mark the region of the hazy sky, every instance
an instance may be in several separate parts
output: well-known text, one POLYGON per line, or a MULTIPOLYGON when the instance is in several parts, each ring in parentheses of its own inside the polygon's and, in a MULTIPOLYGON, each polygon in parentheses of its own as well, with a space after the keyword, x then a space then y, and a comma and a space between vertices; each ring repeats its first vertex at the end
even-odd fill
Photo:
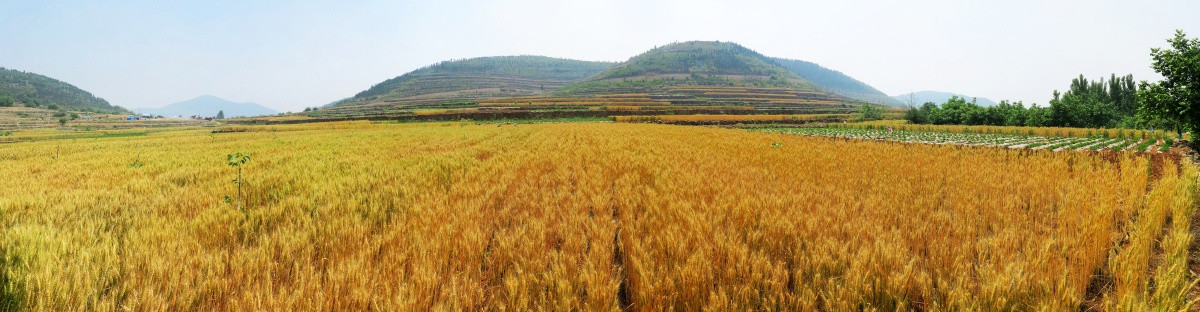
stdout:
POLYGON ((1159 80, 1150 68, 1150 47, 1164 47, 1176 28, 1185 30, 1192 37, 1200 37, 1200 1, 772 1, 338 1, 334 2, 246 1, 48 1, 0 0, 0 66, 47 75, 70 83, 123 107, 156 107, 206 94, 241 102, 254 102, 285 111, 320 105, 355 94, 383 80, 443 60, 483 56, 529 54, 589 60, 621 61, 651 48, 676 41, 711 40, 734 41, 766 55, 810 61, 840 71, 891 95, 924 90, 949 91, 998 100, 1005 99, 1046 104, 1053 89, 1063 89, 1080 73, 1093 78, 1132 73, 1138 80, 1159 80))

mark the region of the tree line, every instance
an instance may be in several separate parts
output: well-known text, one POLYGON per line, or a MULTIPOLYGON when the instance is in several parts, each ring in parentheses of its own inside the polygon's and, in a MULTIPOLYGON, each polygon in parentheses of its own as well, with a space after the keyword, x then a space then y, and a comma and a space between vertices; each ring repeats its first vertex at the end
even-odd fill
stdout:
POLYGON ((966 125, 1078 127, 1093 128, 1133 128, 1141 126, 1144 122, 1138 119, 1136 94, 1139 88, 1131 75, 1119 76, 1113 74, 1110 79, 1090 80, 1083 76, 1073 79, 1070 88, 1064 93, 1055 91, 1048 107, 1033 105, 1025 106, 1023 102, 1000 101, 998 105, 986 107, 956 96, 941 104, 928 102, 919 107, 912 107, 905 113, 905 119, 913 123, 922 124, 959 124, 966 125))
POLYGON ((1072 80, 1069 89, 1062 93, 1055 90, 1048 106, 1031 105, 1027 107, 1021 102, 1002 101, 996 106, 984 107, 963 98, 955 97, 940 105, 928 101, 919 107, 910 106, 903 117, 914 124, 942 124, 1103 128, 1143 128, 1176 129, 1180 131, 1200 131, 1200 91, 1200 69, 1200 39, 1188 39, 1182 31, 1177 31, 1175 37, 1167 41, 1172 45, 1169 49, 1152 48, 1153 68, 1165 78, 1161 81, 1152 83, 1143 81, 1137 84, 1131 75, 1119 76, 1112 74, 1109 79, 1089 80, 1082 75, 1072 80))

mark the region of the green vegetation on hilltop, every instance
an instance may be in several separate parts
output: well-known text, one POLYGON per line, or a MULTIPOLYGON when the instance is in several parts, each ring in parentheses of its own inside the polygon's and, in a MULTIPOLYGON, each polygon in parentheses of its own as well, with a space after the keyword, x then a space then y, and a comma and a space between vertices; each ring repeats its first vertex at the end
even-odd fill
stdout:
POLYGON ((863 101, 894 106, 902 106, 901 102, 874 88, 862 82, 837 71, 823 67, 815 63, 805 61, 779 58, 770 58, 784 68, 796 74, 807 81, 832 93, 863 101))
POLYGON ((799 78, 795 74, 788 71, 761 54, 737 44, 728 42, 691 41, 691 42, 676 43, 656 48, 631 58, 626 62, 604 71, 588 80, 598 80, 660 74, 736 75, 755 76, 776 76, 780 78, 799 78))
POLYGON ((502 96, 529 95, 543 94, 570 83, 582 80, 612 66, 614 63, 582 61, 538 56, 500 56, 448 61, 425 67, 379 83, 347 100, 331 103, 332 106, 384 101, 398 101, 406 99, 437 100, 476 99, 502 96))
POLYGON ((36 107, 54 109, 67 109, 84 111, 114 113, 123 113, 128 111, 120 107, 111 105, 105 100, 95 96, 70 84, 38 74, 19 71, 0 67, 0 106, 15 106, 36 107))
POLYGON ((556 93, 566 95, 660 91, 671 86, 739 86, 788 88, 806 90, 818 89, 796 74, 781 66, 770 58, 735 43, 707 41, 691 41, 658 47, 631 58, 627 61, 597 74, 583 82, 561 88, 556 93))

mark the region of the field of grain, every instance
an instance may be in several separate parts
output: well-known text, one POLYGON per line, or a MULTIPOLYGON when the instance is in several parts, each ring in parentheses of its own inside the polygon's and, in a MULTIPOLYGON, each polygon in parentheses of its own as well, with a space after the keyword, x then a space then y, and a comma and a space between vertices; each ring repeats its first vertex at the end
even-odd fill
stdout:
POLYGON ((1195 164, 1168 154, 1076 153, 864 141, 723 129, 647 124, 595 123, 514 125, 438 124, 375 124, 356 122, 263 127, 245 126, 224 134, 201 129, 148 133, 142 136, 0 143, 0 265, 0 310, 622 310, 1080 310, 1179 310, 1194 279, 1188 269, 1197 184, 1195 164), (239 168, 229 165, 234 152, 251 155, 239 168))

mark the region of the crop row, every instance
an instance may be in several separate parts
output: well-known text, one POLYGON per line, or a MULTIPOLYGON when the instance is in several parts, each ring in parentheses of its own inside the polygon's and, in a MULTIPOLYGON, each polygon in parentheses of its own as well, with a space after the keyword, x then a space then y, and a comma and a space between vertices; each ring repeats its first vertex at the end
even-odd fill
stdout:
POLYGON ((767 130, 805 135, 874 140, 920 143, 1004 147, 1009 148, 1042 149, 1058 151, 1067 150, 1125 150, 1131 147, 1136 151, 1149 152, 1168 151, 1173 140, 1169 138, 1161 140, 1132 138, 1109 138, 1097 136, 1089 137, 1061 137, 998 133, 948 132, 897 130, 854 128, 813 127, 815 128, 783 128, 767 130))
POLYGON ((1176 133, 1159 129, 1108 129, 1053 127, 990 126, 982 125, 929 125, 909 124, 903 121, 891 120, 846 124, 833 124, 829 127, 839 128, 885 130, 889 128, 896 130, 934 132, 1001 134, 1058 137, 1096 137, 1115 138, 1161 140, 1167 138, 1189 140, 1189 134, 1183 134, 1182 138, 1176 133))

